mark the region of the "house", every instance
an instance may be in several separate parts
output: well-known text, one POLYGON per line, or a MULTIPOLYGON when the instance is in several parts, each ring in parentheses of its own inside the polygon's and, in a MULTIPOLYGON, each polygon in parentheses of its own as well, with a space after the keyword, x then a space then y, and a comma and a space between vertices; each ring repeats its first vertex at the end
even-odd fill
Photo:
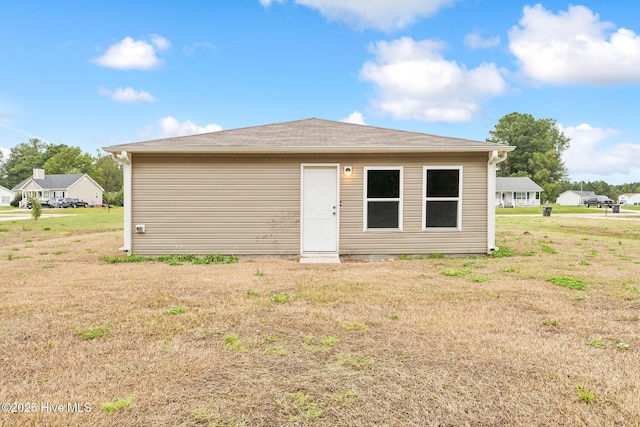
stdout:
POLYGON ((14 187, 13 192, 22 192, 22 203, 26 203, 27 198, 32 197, 39 199, 60 198, 79 198, 84 200, 91 206, 102 205, 103 188, 98 184, 87 174, 57 174, 45 175, 44 169, 33 169, 33 176, 26 179, 14 187))
POLYGON ((6 207, 10 206, 10 203, 13 199, 15 195, 14 192, 8 189, 3 186, 0 186, 0 206, 2 207, 6 207))
POLYGON ((495 194, 496 202, 496 206, 505 207, 540 207, 540 195, 543 189, 528 177, 496 177, 496 190, 495 194))
POLYGON ((640 205, 640 193, 625 193, 627 194, 623 194, 618 197, 618 203, 624 205, 640 205))
POLYGON ((583 205, 583 199, 590 197, 594 197, 597 195, 592 191, 587 191, 567 190, 559 195, 556 201, 556 205, 573 206, 578 206, 583 205))
POLYGON ((323 120, 314 118, 304 120, 112 146, 104 148, 124 167, 125 207, 124 250, 141 255, 177 254, 300 255, 303 262, 337 262, 340 256, 367 256, 440 253, 445 254, 487 253, 495 248, 495 211, 492 200, 495 189, 495 167, 514 147, 504 145, 323 120))

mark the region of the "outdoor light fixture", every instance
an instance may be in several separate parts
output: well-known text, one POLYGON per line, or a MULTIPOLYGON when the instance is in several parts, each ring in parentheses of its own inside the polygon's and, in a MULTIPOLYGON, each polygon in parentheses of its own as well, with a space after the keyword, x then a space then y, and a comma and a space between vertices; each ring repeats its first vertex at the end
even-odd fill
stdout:
POLYGON ((353 171, 353 167, 351 166, 344 166, 344 170, 343 172, 345 176, 351 176, 353 171))

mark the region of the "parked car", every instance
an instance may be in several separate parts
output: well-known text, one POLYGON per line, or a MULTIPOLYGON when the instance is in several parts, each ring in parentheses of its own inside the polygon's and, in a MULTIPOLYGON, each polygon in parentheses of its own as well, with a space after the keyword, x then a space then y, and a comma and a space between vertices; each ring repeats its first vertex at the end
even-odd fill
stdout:
POLYGON ((60 198, 53 198, 55 199, 50 199, 50 203, 53 207, 60 208, 67 208, 71 206, 70 202, 68 201, 72 199, 60 198))
POLYGON ((72 206, 75 208, 82 207, 86 208, 88 207, 88 203, 81 199, 77 198, 72 198, 72 206))
MULTIPOLYGON (((55 206, 53 206, 49 203, 49 199, 39 199, 38 201, 43 208, 52 208, 55 206)), ((32 205, 31 201, 27 201, 26 206, 28 209, 32 209, 32 205)))
POLYGON ((608 206, 606 207, 612 208, 614 204, 614 201, 603 195, 598 195, 594 197, 588 197, 583 199, 583 202, 586 207, 595 206, 599 208, 603 206, 608 206))

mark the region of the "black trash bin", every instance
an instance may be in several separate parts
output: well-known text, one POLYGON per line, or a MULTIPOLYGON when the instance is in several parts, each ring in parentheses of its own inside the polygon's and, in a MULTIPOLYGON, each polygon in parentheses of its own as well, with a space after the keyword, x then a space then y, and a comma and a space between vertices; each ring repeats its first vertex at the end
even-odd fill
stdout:
POLYGON ((543 216, 550 217, 551 215, 552 207, 543 207, 543 216))
POLYGON ((612 206, 612 212, 615 213, 620 213, 620 206, 619 204, 615 204, 613 205, 612 206))

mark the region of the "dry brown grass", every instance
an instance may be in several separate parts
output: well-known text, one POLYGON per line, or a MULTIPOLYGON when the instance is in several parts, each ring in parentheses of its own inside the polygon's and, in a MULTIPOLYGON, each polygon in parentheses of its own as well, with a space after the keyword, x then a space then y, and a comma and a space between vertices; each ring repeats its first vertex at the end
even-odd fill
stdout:
POLYGON ((512 249, 516 256, 504 258, 480 257, 344 263, 340 265, 301 265, 292 260, 254 259, 228 265, 168 265, 157 263, 107 265, 99 260, 102 255, 116 255, 122 237, 114 231, 79 237, 58 237, 0 248, 3 279, 0 288, 0 397, 3 402, 37 403, 37 413, 0 413, 0 424, 7 426, 44 425, 138 426, 143 425, 208 426, 337 425, 640 425, 640 241, 626 237, 625 228, 637 233, 637 222, 552 218, 500 218, 499 243, 512 249), (581 278, 590 285, 585 292, 562 288, 545 281, 550 276, 581 278), (66 411, 68 402, 89 403, 91 412, 71 414, 66 411), (596 400, 586 404, 578 395, 577 386, 594 391, 596 400), (101 327, 106 334, 87 340, 77 331, 101 327), (129 401, 109 416, 100 404, 129 401), (64 405, 64 413, 46 413, 41 404, 64 405), (444 276, 442 270, 469 270, 466 276, 444 276), (171 307, 184 307, 185 313, 168 314, 171 307), (588 344, 595 339, 603 341, 604 348, 588 344), (290 296, 279 303, 271 295, 290 296), (619 342, 629 345, 627 351, 616 346, 619 342))

